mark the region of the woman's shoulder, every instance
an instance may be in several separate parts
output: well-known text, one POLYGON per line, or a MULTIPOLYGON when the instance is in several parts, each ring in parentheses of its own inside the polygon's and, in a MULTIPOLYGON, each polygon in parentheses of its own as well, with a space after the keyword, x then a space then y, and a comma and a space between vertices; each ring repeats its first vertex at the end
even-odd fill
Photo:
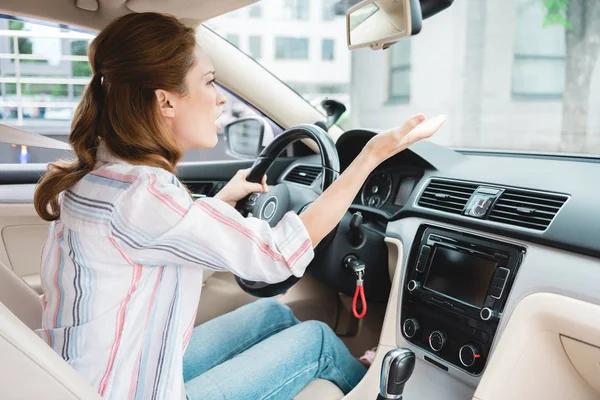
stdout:
POLYGON ((104 164, 91 171, 72 187, 63 193, 63 197, 67 197, 89 202, 93 201, 96 205, 110 208, 114 207, 125 194, 132 195, 137 195, 140 191, 147 192, 150 185, 154 188, 160 189, 166 185, 172 185, 183 190, 183 186, 174 175, 167 171, 160 168, 139 165, 123 164, 104 164))
POLYGON ((121 164, 104 164, 93 170, 83 177, 74 188, 78 190, 91 191, 94 187, 101 188, 106 194, 115 194, 134 189, 150 180, 160 183, 170 183, 177 184, 178 180, 173 174, 163 169, 159 168, 141 165, 121 164))
POLYGON ((88 193, 94 185, 96 189, 100 188, 103 193, 102 195, 107 197, 106 201, 110 202, 115 205, 121 202, 120 198, 150 195, 155 196, 165 193, 177 197, 188 197, 189 195, 185 187, 174 174, 161 168, 141 165, 121 164, 107 164, 92 171, 84 177, 81 182, 81 190, 88 184, 88 193))
POLYGON ((158 198, 164 200, 167 196, 175 200, 179 203, 187 203, 188 194, 184 187, 174 175, 167 171, 159 168, 126 164, 106 164, 100 166, 84 176, 77 184, 63 192, 60 197, 61 211, 61 218, 70 228, 78 230, 82 228, 87 231, 108 232, 116 209, 127 208, 129 213, 137 205, 143 205, 148 198, 158 198))

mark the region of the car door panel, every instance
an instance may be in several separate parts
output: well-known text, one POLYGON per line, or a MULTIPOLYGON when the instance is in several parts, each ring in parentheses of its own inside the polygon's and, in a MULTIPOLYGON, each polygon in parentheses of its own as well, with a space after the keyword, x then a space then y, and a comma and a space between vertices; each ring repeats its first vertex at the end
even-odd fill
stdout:
POLYGON ((48 229, 48 224, 46 224, 18 225, 6 226, 2 228, 1 233, 2 242, 7 255, 8 262, 14 272, 25 280, 32 288, 41 293, 41 284, 39 275, 40 267, 40 255, 43 245, 47 239, 48 229))
POLYGON ((39 275, 41 249, 46 239, 48 230, 48 223, 40 219, 35 211, 31 202, 27 203, 6 202, 5 198, 0 203, 0 260, 26 281, 33 288, 41 294, 41 287, 39 275))

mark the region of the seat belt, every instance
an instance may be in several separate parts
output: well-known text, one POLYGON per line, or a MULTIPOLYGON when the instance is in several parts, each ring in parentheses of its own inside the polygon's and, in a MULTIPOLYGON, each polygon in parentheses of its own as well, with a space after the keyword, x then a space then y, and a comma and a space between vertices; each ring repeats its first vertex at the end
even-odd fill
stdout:
POLYGON ((22 145, 54 149, 67 150, 71 150, 70 144, 49 137, 23 130, 4 124, 0 124, 0 143, 6 143, 18 145, 22 145))

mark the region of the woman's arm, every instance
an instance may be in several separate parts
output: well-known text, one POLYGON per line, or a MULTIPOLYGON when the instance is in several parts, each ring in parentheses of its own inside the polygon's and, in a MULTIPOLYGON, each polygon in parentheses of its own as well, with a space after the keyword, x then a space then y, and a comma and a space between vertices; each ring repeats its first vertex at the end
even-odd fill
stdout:
POLYGON ((114 244, 127 260, 147 266, 197 266, 217 270, 226 270, 246 279, 271 283, 281 282, 292 275, 301 276, 314 256, 313 247, 323 239, 338 223, 370 173, 378 164, 422 138, 430 136, 442 125, 443 119, 434 119, 422 124, 423 116, 415 116, 398 128, 381 133, 371 140, 352 164, 300 217, 292 212, 287 213, 276 227, 271 228, 267 222, 256 218, 243 218, 233 207, 218 199, 205 198, 193 202, 186 190, 177 183, 172 175, 165 171, 153 169, 141 175, 122 195, 112 209, 110 224, 114 244))
POLYGON ((369 141, 367 145, 359 155, 341 175, 300 217, 308 231, 314 247, 318 244, 339 222, 369 175, 379 164, 419 140, 429 137, 439 129, 445 120, 444 115, 424 122, 423 114, 418 114, 407 120, 402 126, 382 132, 369 141))

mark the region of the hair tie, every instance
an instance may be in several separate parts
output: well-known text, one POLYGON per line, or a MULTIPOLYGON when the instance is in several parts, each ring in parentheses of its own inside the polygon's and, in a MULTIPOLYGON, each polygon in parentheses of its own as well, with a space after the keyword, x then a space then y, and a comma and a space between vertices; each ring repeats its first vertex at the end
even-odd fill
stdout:
POLYGON ((102 103, 104 96, 103 80, 104 78, 103 74, 98 72, 93 75, 92 80, 90 83, 92 90, 93 96, 99 105, 102 103))

